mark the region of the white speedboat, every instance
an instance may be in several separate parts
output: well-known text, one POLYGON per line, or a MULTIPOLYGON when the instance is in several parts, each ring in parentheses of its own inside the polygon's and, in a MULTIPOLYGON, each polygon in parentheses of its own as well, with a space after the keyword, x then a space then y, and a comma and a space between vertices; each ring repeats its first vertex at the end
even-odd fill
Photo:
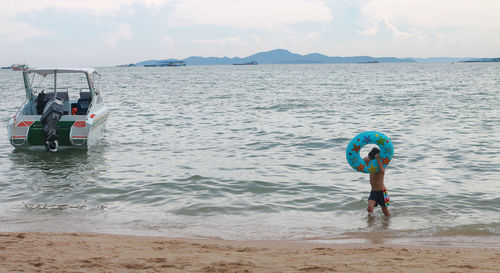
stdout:
POLYGON ((38 69, 34 68, 23 72, 23 76, 26 95, 26 100, 8 123, 8 136, 11 144, 16 148, 41 147, 53 152, 62 147, 87 148, 93 145, 104 137, 105 126, 109 113, 108 109, 104 104, 99 88, 100 76, 93 68, 44 68, 38 69))

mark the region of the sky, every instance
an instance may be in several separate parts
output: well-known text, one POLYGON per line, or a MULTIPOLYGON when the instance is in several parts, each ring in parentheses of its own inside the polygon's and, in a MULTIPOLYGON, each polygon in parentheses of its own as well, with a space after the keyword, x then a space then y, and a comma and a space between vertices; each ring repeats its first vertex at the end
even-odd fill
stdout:
POLYGON ((103 66, 133 63, 154 59, 181 59, 192 56, 217 57, 245 57, 259 52, 277 49, 285 49, 298 54, 320 53, 331 56, 417 57, 500 57, 500 0, 226 0, 0 0, 0 65, 5 66, 15 63, 25 63, 35 66, 103 66))

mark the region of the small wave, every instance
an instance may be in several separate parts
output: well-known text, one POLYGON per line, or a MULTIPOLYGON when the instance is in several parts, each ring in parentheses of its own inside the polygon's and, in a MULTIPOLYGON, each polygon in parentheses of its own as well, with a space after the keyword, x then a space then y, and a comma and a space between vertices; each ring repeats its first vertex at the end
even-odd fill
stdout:
POLYGON ((478 224, 462 225, 454 227, 441 227, 437 228, 437 231, 432 235, 437 236, 449 236, 466 235, 470 236, 475 235, 475 236, 492 235, 500 235, 500 222, 492 222, 494 223, 478 224))
MULTIPOLYGON (((40 203, 36 204, 32 204, 26 203, 28 204, 24 204, 24 207, 29 210, 37 210, 54 211, 75 210, 89 210, 92 209, 85 205, 79 205, 59 204, 46 204, 40 203)), ((103 209, 104 207, 105 206, 101 206, 97 208, 99 209, 103 209)))
POLYGON ((241 204, 237 206, 228 206, 216 205, 205 203, 197 203, 177 209, 171 210, 171 214, 172 213, 176 215, 191 216, 207 216, 230 215, 235 215, 242 216, 255 213, 270 213, 277 212, 272 206, 266 205, 249 205, 241 204))
POLYGON ((194 182, 203 180, 207 180, 209 179, 208 177, 204 177, 200 175, 192 175, 192 176, 185 178, 184 178, 175 179, 175 181, 183 182, 187 182, 191 181, 194 182))
POLYGON ((309 108, 314 106, 313 104, 303 103, 286 103, 282 104, 277 104, 269 106, 265 106, 255 107, 254 110, 274 110, 278 112, 284 112, 292 110, 309 108))
POLYGON ((255 150, 259 151, 268 150, 284 144, 282 144, 277 142, 262 142, 258 141, 260 142, 255 142, 247 144, 246 147, 252 147, 254 151, 255 150))

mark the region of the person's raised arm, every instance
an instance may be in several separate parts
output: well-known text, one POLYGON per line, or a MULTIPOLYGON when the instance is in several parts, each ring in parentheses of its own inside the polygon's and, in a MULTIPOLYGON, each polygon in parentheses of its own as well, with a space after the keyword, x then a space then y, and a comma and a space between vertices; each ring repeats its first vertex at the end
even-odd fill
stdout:
POLYGON ((384 167, 380 158, 380 154, 379 153, 375 155, 375 157, 377 161, 379 168, 379 172, 381 173, 385 173, 385 167, 384 167))

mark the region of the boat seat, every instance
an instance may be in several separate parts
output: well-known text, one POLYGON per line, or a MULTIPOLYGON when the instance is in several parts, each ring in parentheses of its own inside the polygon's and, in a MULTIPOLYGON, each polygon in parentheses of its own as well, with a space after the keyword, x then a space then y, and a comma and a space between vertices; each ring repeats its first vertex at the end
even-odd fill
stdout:
POLYGON ((85 99, 91 98, 91 96, 90 92, 80 92, 80 98, 85 99))
POLYGON ((57 92, 57 97, 64 101, 68 101, 69 99, 69 97, 68 92, 57 92))
MULTIPOLYGON (((70 107, 69 96, 67 91, 58 91, 57 93, 57 97, 63 101, 63 107, 65 115, 70 113, 70 107)), ((48 100, 52 99, 54 95, 53 91, 45 94, 45 99, 48 100)))
POLYGON ((76 115, 86 115, 89 107, 90 105, 91 99, 89 98, 80 98, 77 103, 76 106, 76 115))
MULTIPOLYGON (((65 92, 59 92, 58 90, 57 95, 57 97, 64 101, 68 101, 69 100, 69 96, 67 91, 65 92)), ((49 99, 53 98, 54 94, 53 92, 49 92, 51 93, 46 93, 45 97, 48 99, 49 99)))

